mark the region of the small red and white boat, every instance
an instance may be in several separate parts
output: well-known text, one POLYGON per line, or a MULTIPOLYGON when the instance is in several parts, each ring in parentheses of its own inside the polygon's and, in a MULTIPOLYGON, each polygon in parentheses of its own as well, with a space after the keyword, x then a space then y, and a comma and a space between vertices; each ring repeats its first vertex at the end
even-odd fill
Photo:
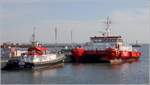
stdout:
POLYGON ((73 59, 77 62, 109 62, 113 64, 116 64, 125 62, 129 62, 136 61, 140 58, 141 54, 141 52, 137 51, 138 50, 129 45, 125 45, 121 36, 114 36, 110 35, 110 31, 109 27, 110 21, 109 22, 107 18, 107 22, 106 25, 107 23, 106 33, 101 36, 98 36, 90 37, 90 42, 89 42, 85 44, 81 47, 74 48, 72 51, 72 55, 71 55, 73 59))

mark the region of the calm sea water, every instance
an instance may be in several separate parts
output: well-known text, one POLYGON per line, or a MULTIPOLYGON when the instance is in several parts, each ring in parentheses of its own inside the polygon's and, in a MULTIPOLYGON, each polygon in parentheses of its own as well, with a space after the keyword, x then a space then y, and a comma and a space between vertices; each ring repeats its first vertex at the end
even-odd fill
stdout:
POLYGON ((4 84, 88 84, 86 83, 91 84, 144 84, 149 82, 149 47, 148 45, 144 45, 140 50, 142 51, 142 56, 139 62, 129 63, 124 64, 120 65, 111 65, 107 63, 103 63, 87 64, 78 63, 80 64, 75 64, 67 63, 69 64, 64 64, 64 66, 57 68, 50 68, 35 70, 17 71, 1 71, 1 83, 4 84))

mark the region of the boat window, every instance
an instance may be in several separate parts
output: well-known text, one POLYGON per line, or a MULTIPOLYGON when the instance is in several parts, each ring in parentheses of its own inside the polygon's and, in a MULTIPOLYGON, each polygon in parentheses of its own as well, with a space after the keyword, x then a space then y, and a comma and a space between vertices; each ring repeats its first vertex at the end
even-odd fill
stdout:
POLYGON ((42 54, 47 54, 47 53, 46 49, 45 51, 42 51, 42 54))
POLYGON ((32 53, 35 53, 37 51, 33 50, 32 49, 32 53))
POLYGON ((44 54, 43 53, 42 51, 37 50, 36 53, 40 55, 44 54))
POLYGON ((103 43, 112 42, 122 42, 124 41, 120 38, 103 38, 101 39, 92 39, 91 41, 94 43, 102 43, 105 42, 103 43))
POLYGON ((28 54, 31 55, 35 53, 35 50, 32 50, 28 51, 28 54))

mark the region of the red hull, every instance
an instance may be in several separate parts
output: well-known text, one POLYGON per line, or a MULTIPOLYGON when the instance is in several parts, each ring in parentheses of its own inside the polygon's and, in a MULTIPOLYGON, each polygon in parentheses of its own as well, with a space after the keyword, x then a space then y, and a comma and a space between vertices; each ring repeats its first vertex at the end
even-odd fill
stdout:
POLYGON ((72 55, 74 59, 78 62, 80 62, 84 61, 84 59, 83 61, 84 57, 90 56, 91 59, 93 55, 94 56, 98 58, 96 59, 102 59, 106 61, 111 62, 111 60, 117 59, 121 59, 121 61, 126 61, 130 60, 128 61, 133 60, 138 60, 141 55, 141 53, 136 51, 122 51, 115 49, 109 48, 105 50, 84 50, 84 48, 76 48, 72 50, 72 55))

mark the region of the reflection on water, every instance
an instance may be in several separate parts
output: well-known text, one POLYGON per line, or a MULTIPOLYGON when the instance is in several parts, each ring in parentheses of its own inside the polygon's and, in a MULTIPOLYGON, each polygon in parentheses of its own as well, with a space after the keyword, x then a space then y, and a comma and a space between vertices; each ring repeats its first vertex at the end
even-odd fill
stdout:
POLYGON ((69 63, 70 64, 64 64, 64 66, 63 67, 55 68, 50 68, 35 70, 17 71, 2 71, 1 76, 1 82, 4 84, 46 84, 87 84, 87 83, 94 84, 143 84, 148 83, 149 79, 149 64, 148 59, 149 55, 146 46, 141 50, 143 53, 142 58, 141 56, 140 62, 128 63, 123 64, 119 65, 111 65, 108 63, 103 63, 85 64, 80 64, 82 63, 77 64, 73 64, 69 63))
POLYGON ((112 66, 108 64, 65 64, 64 67, 58 68, 40 70, 24 71, 2 71, 2 83, 14 83, 12 84, 19 83, 25 83, 23 84, 32 83, 39 83, 43 84, 54 83, 91 83, 111 84, 120 83, 141 83, 147 83, 148 81, 148 69, 143 69, 141 68, 137 69, 137 66, 141 65, 141 61, 140 63, 117 65, 112 65, 112 66))
POLYGON ((43 70, 39 70, 33 71, 33 78, 35 78, 39 76, 44 77, 50 76, 54 76, 56 73, 56 69, 50 69, 52 70, 45 69, 43 70))

